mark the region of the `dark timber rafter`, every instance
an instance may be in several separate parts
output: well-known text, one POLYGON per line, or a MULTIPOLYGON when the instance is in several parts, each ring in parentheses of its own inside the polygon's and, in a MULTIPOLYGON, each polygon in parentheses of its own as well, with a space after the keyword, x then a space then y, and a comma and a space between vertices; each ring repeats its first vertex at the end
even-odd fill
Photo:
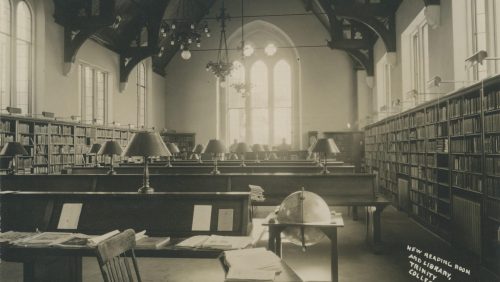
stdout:
MULTIPOLYGON (((329 47, 333 49, 345 50, 353 59, 355 69, 365 69, 368 76, 373 76, 374 69, 373 54, 373 47, 377 38, 381 38, 384 43, 387 52, 396 52, 395 27, 395 12, 402 0, 383 0, 378 3, 370 3, 370 1, 332 0, 303 0, 305 9, 313 12, 321 23, 329 32, 331 39, 328 43, 329 47)), ((435 2, 438 0, 423 0, 430 2, 435 2)))
POLYGON ((64 59, 65 65, 64 74, 70 71, 72 63, 74 63, 78 51, 85 41, 101 29, 106 27, 112 25, 115 19, 114 10, 115 0, 100 0, 97 5, 92 5, 92 0, 70 0, 66 1, 60 0, 54 0, 55 8, 54 18, 56 22, 64 26, 64 59))
POLYGON ((423 0, 425 5, 425 6, 434 5, 440 5, 440 0, 423 0))
POLYGON ((395 52, 396 50, 395 18, 394 15, 388 16, 386 22, 370 14, 364 10, 356 6, 358 5, 353 5, 348 7, 338 6, 335 7, 335 14, 340 17, 357 21, 364 24, 371 29, 381 38, 384 43, 387 52, 395 52))
POLYGON ((137 39, 131 39, 126 46, 127 46, 120 54, 120 81, 122 90, 130 74, 137 64, 138 64, 143 60, 156 54, 159 52, 159 33, 161 21, 165 9, 170 1, 162 1, 158 0, 155 2, 151 2, 148 4, 144 4, 140 6, 141 11, 144 11, 142 16, 142 24, 141 28, 137 29, 137 39), (146 27, 147 31, 147 46, 138 46, 141 44, 140 37, 142 30, 142 26, 146 27), (137 47, 129 47, 132 40, 137 40, 137 47))

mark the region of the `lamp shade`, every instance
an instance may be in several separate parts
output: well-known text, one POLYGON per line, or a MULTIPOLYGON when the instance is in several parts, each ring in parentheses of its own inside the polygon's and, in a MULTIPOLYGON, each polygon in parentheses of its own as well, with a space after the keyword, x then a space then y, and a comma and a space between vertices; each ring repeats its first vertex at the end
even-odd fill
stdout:
POLYGON ((29 154, 28 153, 24 147, 18 142, 7 142, 2 149, 0 153, 1 156, 6 156, 13 157, 18 155, 22 155, 26 156, 29 154))
POLYGON ((215 139, 210 139, 208 143, 203 152, 203 153, 214 154, 226 153, 226 148, 224 144, 221 140, 215 139))
POLYGON ((262 145, 260 144, 254 144, 252 147, 253 152, 264 152, 264 149, 262 145))
POLYGON ((174 143, 168 143, 166 144, 169 151, 173 154, 181 153, 180 152, 180 151, 176 144, 174 143))
POLYGON ((123 153, 124 156, 130 156, 128 157, 137 156, 149 157, 156 156, 171 156, 170 152, 158 133, 154 132, 142 131, 134 134, 134 135, 125 149, 123 153))
POLYGON ((97 143, 94 143, 88 153, 89 154, 97 154, 99 151, 101 147, 101 144, 97 143))
POLYGON ((340 152, 337 146, 332 138, 320 138, 322 139, 318 139, 313 148, 312 152, 321 153, 338 153, 340 152))
POLYGON ((196 154, 201 154, 204 150, 204 145, 200 144, 197 144, 193 150, 192 152, 196 154))
POLYGON ((235 149, 235 153, 242 154, 249 152, 253 152, 252 151, 249 145, 244 142, 239 142, 241 143, 238 143, 235 149))
POLYGON ((103 145, 101 147, 97 154, 102 155, 121 155, 122 153, 122 149, 119 143, 118 142, 113 140, 114 141, 105 141, 103 145))

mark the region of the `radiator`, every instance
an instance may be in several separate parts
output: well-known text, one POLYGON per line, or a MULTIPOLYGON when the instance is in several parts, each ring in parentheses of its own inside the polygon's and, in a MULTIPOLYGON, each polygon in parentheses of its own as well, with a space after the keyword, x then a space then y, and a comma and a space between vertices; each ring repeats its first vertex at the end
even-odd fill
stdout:
POLYGON ((452 217, 453 237, 455 243, 480 256, 481 254, 481 208, 480 203, 457 196, 453 196, 452 201, 453 212, 452 217))

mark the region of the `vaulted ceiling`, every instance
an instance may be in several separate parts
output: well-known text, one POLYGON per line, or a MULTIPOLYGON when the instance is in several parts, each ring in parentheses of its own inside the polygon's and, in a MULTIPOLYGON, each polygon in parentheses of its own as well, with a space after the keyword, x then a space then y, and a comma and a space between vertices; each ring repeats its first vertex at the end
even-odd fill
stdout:
MULTIPOLYGON (((74 62, 77 52, 86 40, 91 39, 120 55, 120 82, 126 82, 130 73, 137 64, 145 58, 152 57, 154 72, 164 75, 164 69, 179 50, 178 43, 171 45, 169 37, 162 36, 161 30, 166 20, 179 17, 179 9, 184 9, 183 16, 188 15, 190 21, 198 23, 207 15, 216 0, 53 0, 55 5, 54 20, 64 27, 65 37, 64 59, 68 67, 74 62)), ((382 39, 387 52, 396 52, 395 25, 395 13, 402 0, 302 0, 306 11, 314 13, 320 22, 330 34, 329 48, 343 50, 352 57, 356 69, 365 69, 369 76, 373 76, 373 47, 378 38, 382 39)), ((439 0, 423 0, 426 5, 439 5, 439 0)))

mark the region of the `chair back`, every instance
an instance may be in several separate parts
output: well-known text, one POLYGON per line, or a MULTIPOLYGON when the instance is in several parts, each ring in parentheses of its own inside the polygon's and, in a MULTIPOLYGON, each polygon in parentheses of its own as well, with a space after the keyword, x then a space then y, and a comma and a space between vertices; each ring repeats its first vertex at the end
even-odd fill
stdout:
POLYGON ((140 275, 134 251, 135 244, 135 231, 131 229, 124 230, 125 231, 102 242, 97 245, 97 259, 105 282, 141 282, 140 275), (129 262, 130 260, 132 261, 133 269, 135 273, 135 281, 132 273, 132 269, 129 262))

